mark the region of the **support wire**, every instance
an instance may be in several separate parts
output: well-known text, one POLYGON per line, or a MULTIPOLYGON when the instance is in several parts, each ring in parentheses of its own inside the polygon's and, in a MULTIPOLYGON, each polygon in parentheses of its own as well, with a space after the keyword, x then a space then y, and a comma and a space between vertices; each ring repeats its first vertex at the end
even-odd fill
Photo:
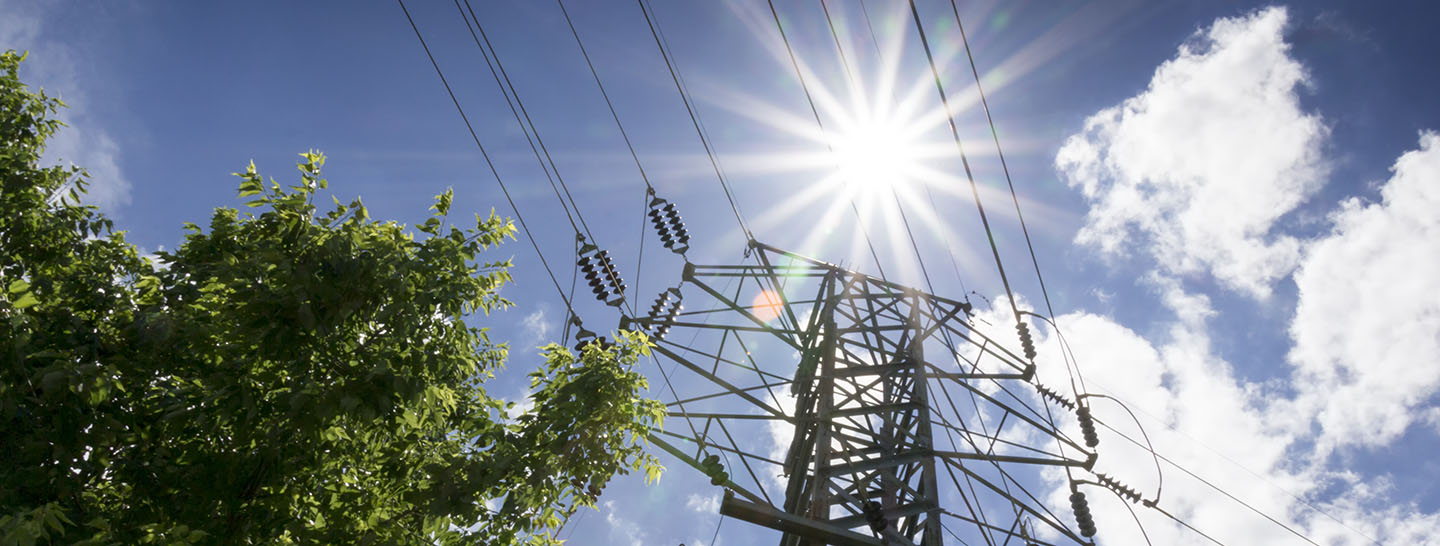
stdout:
POLYGON ((535 251, 561 299, 570 313, 575 312, 569 300, 540 249, 530 229, 494 164, 485 149, 462 107, 425 41, 413 18, 406 7, 403 0, 397 0, 410 25, 457 110, 474 142, 481 153, 488 167, 520 224, 522 229, 535 251))
POLYGON ((950 106, 927 38, 914 0, 909 0, 909 7, 940 98, 943 105, 951 134, 961 158, 963 168, 966 174, 995 262, 1017 323, 1021 321, 1020 313, 999 255, 998 247, 982 203, 977 184, 954 119, 954 113, 950 106))
POLYGON ((709 140, 702 129, 696 113, 687 94, 681 84, 680 79, 668 50, 662 42, 657 26, 650 13, 654 9, 648 6, 646 0, 637 0, 649 28, 688 114, 706 152, 710 162, 739 226, 747 241, 755 241, 753 234, 746 225, 733 193, 720 168, 709 140))
MULTIPOLYGON (((773 0, 767 0, 771 14, 805 96, 811 112, 821 132, 821 136, 831 157, 835 157, 835 151, 826 134, 826 130, 794 52, 782 25, 776 9, 773 0)), ((849 203, 873 260, 882 280, 888 280, 868 230, 854 200, 854 191, 849 191, 849 203)), ((848 177, 844 177, 845 183, 848 189, 852 182, 848 177)))

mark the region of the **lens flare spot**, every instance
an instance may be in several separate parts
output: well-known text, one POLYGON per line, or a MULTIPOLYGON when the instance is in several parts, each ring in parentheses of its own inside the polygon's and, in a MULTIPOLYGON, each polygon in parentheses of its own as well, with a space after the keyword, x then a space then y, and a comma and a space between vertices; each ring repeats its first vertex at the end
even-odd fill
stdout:
POLYGON ((781 309, 781 299, 773 290, 762 290, 755 295, 752 301, 751 308, 756 317, 765 322, 771 321, 775 319, 780 315, 781 309))

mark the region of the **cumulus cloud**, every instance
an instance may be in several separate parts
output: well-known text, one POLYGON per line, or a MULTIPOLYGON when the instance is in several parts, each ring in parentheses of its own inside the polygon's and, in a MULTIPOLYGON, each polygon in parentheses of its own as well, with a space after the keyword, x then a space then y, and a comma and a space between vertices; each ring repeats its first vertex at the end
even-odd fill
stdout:
POLYGON ((83 63, 72 46, 51 37, 47 31, 52 4, 0 0, 0 13, 6 14, 0 21, 0 49, 14 49, 28 52, 28 59, 22 66, 22 78, 33 88, 43 88, 48 95, 63 99, 69 107, 60 112, 58 117, 67 124, 52 137, 42 160, 47 165, 79 165, 90 173, 88 192, 83 198, 84 202, 97 205, 113 215, 131 202, 131 184, 124 174, 119 161, 121 150, 117 142, 93 115, 88 113, 86 95, 81 89, 98 83, 81 79, 79 68, 83 63))
MULTIPOLYGON (((1286 453, 1296 436, 1291 422, 1272 419, 1264 397, 1233 376, 1231 364, 1215 354, 1203 320, 1213 312, 1205 298, 1184 293, 1173 283, 1161 288, 1174 303, 1175 317, 1162 323, 1153 341, 1106 316, 1080 311, 1057 317, 1061 334, 1081 366, 1085 391, 1124 400, 1125 408, 1109 399, 1088 398, 1086 402, 1098 420, 1139 441, 1147 434, 1161 454, 1268 513, 1287 517, 1295 500, 1286 491, 1302 491, 1309 476, 1293 472, 1287 466, 1286 453)), ((1295 537, 1165 462, 1161 465, 1162 480, 1150 452, 1102 426, 1095 472, 1104 473, 1141 492, 1147 500, 1159 500, 1160 507, 1228 544, 1288 544, 1295 537)), ((1100 488, 1085 487, 1104 544, 1146 544, 1125 502, 1100 488)), ((1061 357, 1065 348, 1052 327, 1037 329, 1037 382, 1068 394, 1071 378, 1061 357)), ((1177 545, 1210 544, 1207 540, 1153 510, 1132 505, 1151 543, 1177 545)), ((1067 507, 1070 490, 1066 474, 1055 469, 1043 477, 1051 487, 1044 501, 1051 507, 1067 507)), ((1008 302, 978 311, 977 318, 1003 325, 1011 321, 1008 302)), ((1061 412, 1060 430, 1075 439, 1081 436, 1074 416, 1061 412)), ((1069 513, 1062 512, 1061 520, 1069 521, 1069 513)), ((1018 305, 1029 308, 1023 297, 1018 305)))
POLYGON ((1294 346, 1288 357, 1318 408, 1326 445, 1360 444, 1377 445, 1390 442, 1435 405, 1427 401, 1440 387, 1440 304, 1440 184, 1440 134, 1422 133, 1418 149, 1403 154, 1392 167, 1392 177, 1382 186, 1380 202, 1366 203, 1358 198, 1346 199, 1332 216, 1333 231, 1310 246, 1294 279, 1299 289, 1299 301, 1291 327, 1294 346))
MULTIPOLYGON (((1317 115, 1300 111, 1296 94, 1307 84, 1304 68, 1290 56, 1283 38, 1286 10, 1273 7, 1244 17, 1220 19, 1159 68, 1145 91, 1086 120, 1084 131, 1068 140, 1055 159, 1061 174, 1092 206, 1077 241, 1113 255, 1130 248, 1155 265, 1146 280, 1173 317, 1149 339, 1104 316, 1077 311, 1058 320, 1085 369, 1089 391, 1116 395, 1134 409, 1162 454, 1263 513, 1324 544, 1408 543, 1440 545, 1440 515, 1400 498, 1384 472, 1358 472, 1332 453, 1341 446, 1386 446, 1415 424, 1440 428, 1440 409, 1433 404, 1440 380, 1440 264, 1440 134, 1422 133, 1419 147, 1398 158, 1377 202, 1349 198, 1330 216, 1331 232, 1308 242, 1277 231, 1277 223, 1317 190, 1329 173, 1320 153, 1329 132, 1317 115), (1203 272, 1227 288, 1264 299, 1275 283, 1293 275, 1298 291, 1288 359, 1294 374, 1265 384, 1246 383, 1212 347, 1207 322, 1216 314, 1206 294, 1193 292, 1182 279, 1203 272)), ((1304 543, 1301 538, 1168 463, 1160 506, 1226 543, 1304 543)), ((1147 451, 1103 430, 1099 471, 1110 472, 1144 492, 1160 491, 1147 451)), ((1108 542, 1143 543, 1129 512, 1113 496, 1093 495, 1097 523, 1108 542)), ((1136 508, 1153 544, 1200 544, 1208 541, 1151 511, 1136 508)), ((1040 334, 1042 382, 1066 384, 1052 331, 1040 334)), ((1136 425, 1127 414, 1103 400, 1090 399, 1098 418, 1134 435, 1136 425)), ((1051 499, 1061 505, 1069 491, 1058 487, 1051 499)))
MULTIPOLYGON (((1150 452, 1102 426, 1101 441, 1096 469, 1138 490, 1148 500, 1158 500, 1159 507, 1226 544, 1305 544, 1304 540, 1266 518, 1266 514, 1322 544, 1366 544, 1378 539, 1382 543, 1440 544, 1440 515, 1426 512, 1412 503, 1396 502, 1387 480, 1358 475, 1332 466, 1333 459, 1293 456, 1311 440, 1310 421, 1295 416, 1291 403, 1234 376, 1232 365, 1214 353, 1207 330, 1179 315, 1152 341, 1108 317, 1081 311, 1057 317, 1062 332, 1082 367, 1089 392, 1119 397, 1137 418, 1107 399, 1091 398, 1087 401, 1097 419, 1140 442, 1142 427, 1161 455, 1176 464, 1161 461, 1159 478, 1150 452)), ((1137 514, 1133 518, 1125 502, 1099 488, 1085 487, 1103 540, 1113 544, 1146 544, 1134 518, 1138 517, 1151 544, 1209 545, 1210 541, 1156 511, 1131 505, 1137 514)), ((1047 327, 1036 332, 1039 382, 1054 386, 1069 385, 1057 335, 1047 327)), ((1063 473, 1047 476, 1053 486, 1046 502, 1052 506, 1067 506, 1069 490, 1063 473)), ((1078 438, 1078 426, 1072 418, 1060 426, 1078 438)))
MULTIPOLYGON (((1078 241, 1116 255, 1128 247, 1156 265, 1145 280, 1170 314, 1138 331, 1106 316, 1080 311, 1056 319, 1083 368, 1087 392, 1115 396, 1135 413, 1099 396, 1085 399, 1098 419, 1119 431, 1102 427, 1097 470, 1132 486, 1160 508, 1226 544, 1306 544, 1306 536, 1322 544, 1440 544, 1440 514, 1401 498, 1385 473, 1347 467, 1345 458, 1329 456, 1343 442, 1384 445, 1417 421, 1440 429, 1440 410, 1431 404, 1440 382, 1440 246, 1440 134, 1423 134, 1419 148, 1398 159, 1377 203, 1349 199, 1331 216, 1332 232, 1309 242, 1276 229, 1282 218, 1315 193, 1330 174, 1321 154, 1329 132, 1318 115, 1302 111, 1297 100, 1307 77, 1284 41, 1287 13, 1275 7, 1241 17, 1219 19, 1156 71, 1146 91, 1086 120, 1084 131, 1068 140, 1055 159, 1063 177, 1092 205, 1078 241), (1262 383, 1247 382, 1215 347, 1209 325, 1217 315, 1210 294, 1195 292, 1187 276, 1211 275, 1225 288, 1262 299, 1292 274, 1299 289, 1289 360, 1296 374, 1262 383), (1141 440, 1141 428, 1168 461, 1157 464, 1150 452, 1119 435, 1141 440)), ((1096 487, 1086 485, 1103 543, 1188 545, 1212 543, 1158 511, 1128 504, 1096 487)), ((1070 385, 1057 334, 1051 328, 1039 328, 1038 381, 1056 388, 1070 385)), ((1048 476, 1047 506, 1065 508, 1070 485, 1059 470, 1048 476)), ((1005 331, 1011 323, 1006 305, 979 310, 979 317, 1005 331)), ((789 443, 789 429, 778 422, 770 427, 773 456, 789 443)), ((695 511, 710 499, 692 495, 686 505, 695 511)), ((1080 436, 1072 418, 1060 425, 1070 436, 1080 436)))
POLYGON ((1077 240, 1114 256, 1135 243, 1156 260, 1159 271, 1172 275, 1209 273, 1227 286, 1261 298, 1269 294, 1271 285, 1291 272, 1300 258, 1300 242, 1292 237, 1271 232, 1272 225, 1318 189, 1327 171, 1320 149, 1328 130, 1319 117, 1301 111, 1297 94, 1307 82, 1304 68, 1292 58, 1282 36, 1288 17, 1283 8, 1269 8, 1244 17, 1219 19, 1156 70, 1146 91, 1086 119, 1083 132, 1069 138, 1057 154, 1056 164, 1067 184, 1080 190, 1092 206, 1077 240))

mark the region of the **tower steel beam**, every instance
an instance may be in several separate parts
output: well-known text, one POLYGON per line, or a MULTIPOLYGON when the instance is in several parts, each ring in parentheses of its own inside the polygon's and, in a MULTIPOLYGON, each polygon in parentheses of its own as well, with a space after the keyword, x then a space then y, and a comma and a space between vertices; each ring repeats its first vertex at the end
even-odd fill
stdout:
POLYGON ((667 414, 683 425, 652 435, 667 452, 710 475, 713 483, 728 489, 721 513, 780 531, 781 546, 844 544, 936 546, 944 543, 945 519, 967 526, 965 542, 995 544, 1089 544, 1029 489, 1045 487, 1038 468, 1088 472, 1095 455, 1060 430, 1049 410, 1036 410, 1056 395, 1034 384, 1034 364, 970 322, 970 305, 755 242, 747 265, 685 265, 680 285, 666 291, 686 297, 692 310, 667 309, 658 302, 652 312, 621 323, 653 334, 661 363, 682 371, 666 378, 676 397, 667 414), (956 407, 947 385, 958 385, 970 408, 956 407), (1044 541, 1026 535, 1030 528, 1047 529, 1044 541), (932 396, 938 386, 944 399, 932 396))

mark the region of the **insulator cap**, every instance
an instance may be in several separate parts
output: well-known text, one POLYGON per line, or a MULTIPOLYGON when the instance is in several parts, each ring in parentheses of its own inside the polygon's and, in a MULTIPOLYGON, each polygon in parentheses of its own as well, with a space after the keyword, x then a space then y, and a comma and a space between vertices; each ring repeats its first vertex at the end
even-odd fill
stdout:
POLYGON ((1023 322, 1018 322, 1016 327, 1024 354, 1028 360, 1034 360, 1037 354, 1031 333, 1027 324, 1023 322))
POLYGON ((1076 491, 1071 494, 1069 498, 1081 535, 1088 538, 1093 537, 1096 533, 1093 517, 1091 514, 1084 492, 1076 491))
POLYGON ((1122 484, 1115 479, 1107 475, 1097 473, 1096 475, 1099 482, 1119 495, 1132 503, 1138 503, 1142 500, 1139 492, 1122 484))
POLYGON ((1052 401, 1068 409, 1073 410, 1076 408, 1076 404, 1062 395, 1043 385, 1036 383, 1035 387, 1038 393, 1044 398, 1052 401))
POLYGON ((624 292, 627 287, 620 278, 608 251, 600 249, 592 244, 586 243, 581 247, 579 258, 577 262, 584 277, 596 298, 607 305, 618 306, 624 301, 624 292))
POLYGON ((724 470, 724 466, 719 460, 719 456, 712 453, 699 462, 702 472, 711 479, 710 481, 712 485, 722 485, 728 481, 728 473, 724 470))
POLYGON ((1098 446, 1099 441, 1094 420, 1088 407, 1080 407, 1076 412, 1079 423, 1086 445, 1092 448, 1098 446))
POLYGON ((652 328, 649 332, 651 336, 657 340, 661 339, 673 325, 682 307, 683 295, 677 287, 671 287, 659 293, 650 308, 648 317, 642 323, 652 328))
POLYGON ((654 197, 653 190, 647 190, 652 197, 647 214, 649 216, 663 246, 673 252, 683 255, 688 251, 689 236, 675 204, 659 197, 654 197))
POLYGON ((597 337, 594 333, 587 330, 582 327, 576 336, 576 342, 573 347, 578 352, 582 352, 587 345, 596 344, 603 350, 608 350, 614 347, 614 344, 608 341, 605 337, 601 336, 597 337))

